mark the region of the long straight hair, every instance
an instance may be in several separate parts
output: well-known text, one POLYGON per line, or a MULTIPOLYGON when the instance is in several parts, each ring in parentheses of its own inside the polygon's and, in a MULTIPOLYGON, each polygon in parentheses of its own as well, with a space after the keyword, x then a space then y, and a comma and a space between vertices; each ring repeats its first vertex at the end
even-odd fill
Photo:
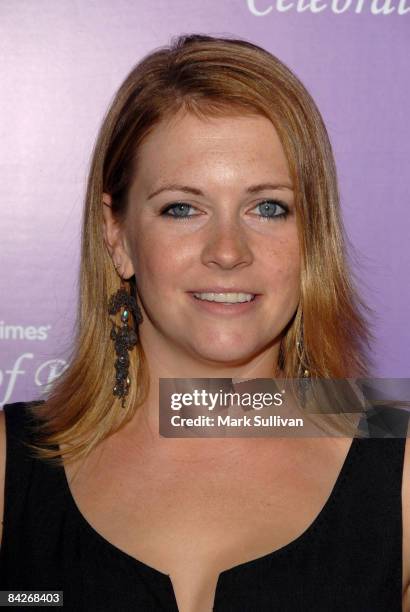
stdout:
POLYGON ((93 152, 84 207, 79 297, 75 336, 67 369, 53 384, 44 403, 31 405, 36 441, 31 447, 36 455, 56 465, 85 456, 101 441, 127 423, 146 399, 149 389, 148 369, 142 346, 138 344, 130 354, 130 374, 132 382, 125 408, 113 395, 115 351, 110 336, 110 321, 106 308, 110 295, 119 288, 119 280, 103 239, 102 195, 104 191, 112 196, 112 212, 121 223, 125 219, 131 182, 137 168, 139 146, 158 123, 182 110, 200 117, 258 114, 269 119, 277 131, 286 155, 293 183, 301 257, 300 301, 296 313, 283 332, 278 363, 283 378, 297 378, 306 367, 314 378, 344 378, 369 375, 369 349, 372 336, 368 319, 371 312, 358 293, 347 259, 347 241, 341 220, 335 163, 329 138, 322 118, 311 96, 301 82, 283 62, 259 46, 243 40, 202 35, 184 35, 173 40, 170 46, 160 48, 149 54, 134 67, 119 89, 103 121, 93 152))

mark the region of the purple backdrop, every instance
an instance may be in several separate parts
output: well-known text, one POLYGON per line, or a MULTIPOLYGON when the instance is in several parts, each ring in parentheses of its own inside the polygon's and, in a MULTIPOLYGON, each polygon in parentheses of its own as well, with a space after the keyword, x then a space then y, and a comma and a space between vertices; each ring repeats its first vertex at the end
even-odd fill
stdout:
POLYGON ((375 357, 380 377, 410 377, 409 286, 410 252, 409 239, 410 213, 408 167, 410 148, 410 124, 408 120, 410 27, 410 0, 209 0, 205 2, 182 0, 121 1, 3 0, 0 6, 1 75, 1 221, 0 404, 37 398, 66 363, 76 304, 81 214, 90 154, 101 120, 114 92, 134 64, 147 52, 169 42, 171 36, 193 32, 238 35, 263 46, 283 60, 301 78, 317 102, 329 130, 338 166, 344 220, 361 265, 355 265, 366 300, 376 310, 375 357))

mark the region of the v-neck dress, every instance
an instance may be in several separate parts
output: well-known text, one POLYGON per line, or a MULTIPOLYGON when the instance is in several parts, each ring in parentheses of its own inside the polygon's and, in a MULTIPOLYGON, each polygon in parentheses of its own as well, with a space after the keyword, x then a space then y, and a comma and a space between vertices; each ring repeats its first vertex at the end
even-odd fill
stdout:
MULTIPOLYGON (((354 437, 335 484, 319 514, 302 534, 286 545, 266 555, 228 569, 219 574, 213 608, 214 612, 402 612, 402 507, 401 492, 405 438, 384 438, 364 439, 354 437)), ((109 542, 91 526, 79 510, 71 494, 63 467, 54 467, 32 456, 23 442, 30 439, 27 403, 14 403, 5 406, 7 444, 3 533, 0 555, 0 590, 63 590, 63 612, 177 612, 178 608, 170 576, 136 559, 109 542)))

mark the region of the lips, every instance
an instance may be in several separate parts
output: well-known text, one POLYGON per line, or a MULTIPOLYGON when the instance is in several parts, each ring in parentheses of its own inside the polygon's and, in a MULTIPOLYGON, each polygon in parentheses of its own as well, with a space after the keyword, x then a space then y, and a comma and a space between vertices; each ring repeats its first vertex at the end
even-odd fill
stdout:
MULTIPOLYGON (((226 316, 230 318, 234 316, 241 316, 246 314, 252 312, 254 308, 257 308, 262 298, 260 294, 254 294, 254 298, 249 301, 231 303, 227 302, 211 301, 201 299, 196 297, 193 292, 188 292, 188 295, 199 312, 212 316, 226 316)), ((200 291, 197 293, 219 293, 215 291, 200 291)))
POLYGON ((255 295, 260 295, 259 293, 253 290, 246 289, 242 287, 208 287, 204 288, 195 289, 188 292, 191 293, 242 293, 255 295))
POLYGON ((255 297, 255 295, 248 293, 216 293, 207 292, 205 293, 193 293, 194 297, 201 300, 216 302, 229 303, 240 303, 252 301, 255 297))

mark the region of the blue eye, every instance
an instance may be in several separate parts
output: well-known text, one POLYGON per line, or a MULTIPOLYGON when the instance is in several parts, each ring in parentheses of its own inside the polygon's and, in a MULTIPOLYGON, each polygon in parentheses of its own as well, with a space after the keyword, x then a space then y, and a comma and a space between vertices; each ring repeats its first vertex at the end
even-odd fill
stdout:
POLYGON ((194 208, 190 205, 185 203, 176 203, 168 206, 162 211, 161 210, 161 215, 172 217, 179 219, 184 219, 188 217, 194 215, 189 215, 185 214, 188 209, 194 208), (176 214, 170 214, 168 211, 172 210, 176 214))
POLYGON ((268 220, 272 219, 275 220, 279 219, 283 219, 287 217, 289 213, 289 207, 284 203, 277 200, 264 200, 255 207, 260 209, 259 210, 266 214, 259 215, 264 219, 268 220), (279 210, 282 209, 282 212, 279 210))
MULTIPOLYGON (((264 220, 272 220, 285 219, 289 214, 289 209, 288 205, 280 201, 272 199, 273 200, 264 200, 257 204, 255 208, 259 208, 260 212, 264 213, 257 216, 264 220)), ((178 202, 169 205, 160 212, 161 216, 173 217, 175 219, 188 219, 198 215, 192 214, 188 214, 189 210, 196 210, 192 205, 182 202, 178 202)))

